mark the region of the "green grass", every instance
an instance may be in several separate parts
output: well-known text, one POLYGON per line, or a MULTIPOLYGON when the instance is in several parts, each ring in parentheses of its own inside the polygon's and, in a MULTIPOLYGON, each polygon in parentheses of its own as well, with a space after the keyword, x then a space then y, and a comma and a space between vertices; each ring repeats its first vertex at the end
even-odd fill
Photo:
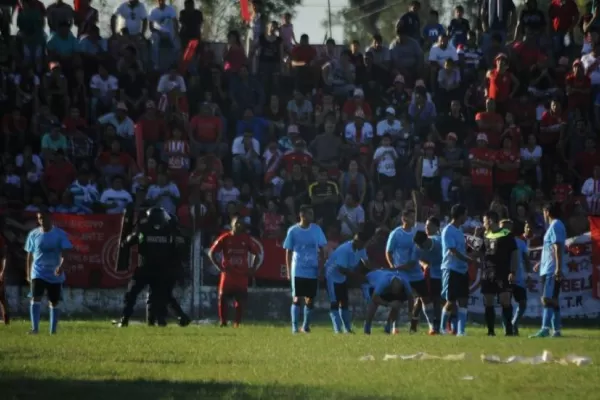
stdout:
POLYGON ((19 399, 100 399, 104 400, 197 399, 319 399, 411 399, 487 399, 598 399, 599 364, 580 367, 557 365, 486 365, 479 360, 482 353, 506 356, 515 354, 533 356, 547 349, 557 358, 568 354, 587 355, 600 364, 600 332, 592 330, 566 330, 564 338, 526 339, 533 329, 522 329, 522 336, 517 338, 488 338, 481 328, 469 328, 467 337, 427 337, 424 332, 413 335, 385 336, 379 327, 371 337, 362 334, 334 336, 328 325, 317 326, 310 335, 292 335, 286 325, 246 325, 238 329, 203 326, 152 328, 141 325, 118 329, 103 321, 86 322, 68 321, 61 323, 59 336, 47 335, 47 323, 42 326, 43 331, 37 336, 27 336, 28 323, 16 320, 9 327, 0 326, 0 398, 4 400, 19 399), (382 361, 384 354, 411 354, 422 351, 436 355, 468 353, 467 361, 382 361), (369 354, 375 355, 376 361, 359 361, 360 357, 369 354), (475 378, 470 381, 460 379, 467 375, 475 378))

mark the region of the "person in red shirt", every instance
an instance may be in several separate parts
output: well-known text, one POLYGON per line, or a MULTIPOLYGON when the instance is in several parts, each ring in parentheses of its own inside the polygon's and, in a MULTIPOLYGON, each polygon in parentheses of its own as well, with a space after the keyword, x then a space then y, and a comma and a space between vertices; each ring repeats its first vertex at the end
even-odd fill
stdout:
POLYGON ((248 276, 254 276, 262 258, 262 252, 256 241, 246 232, 243 220, 238 214, 231 219, 231 231, 225 233, 218 237, 209 250, 208 256, 211 262, 218 268, 221 273, 219 288, 218 306, 220 323, 222 327, 227 325, 227 301, 233 297, 235 312, 234 327, 238 327, 241 321, 243 310, 247 299, 248 281, 248 276), (253 265, 249 269, 249 260, 251 254, 253 257, 253 265), (217 253, 221 253, 220 262, 215 258, 217 253))
POLYGON ((591 89, 591 79, 585 74, 585 70, 580 60, 578 59, 574 61, 572 68, 572 73, 568 74, 565 80, 566 88, 566 92, 568 100, 568 111, 571 112, 579 113, 576 118, 587 118, 589 112, 589 108, 591 89))
POLYGON ((199 157, 196 161, 196 167, 191 173, 188 180, 188 186, 190 193, 200 196, 200 192, 204 194, 205 199, 214 203, 216 202, 218 189, 219 189, 219 178, 213 168, 209 168, 204 157, 199 157))
POLYGON ((205 103, 200 107, 199 114, 192 118, 189 129, 189 136, 192 154, 197 155, 201 153, 217 153, 220 146, 223 128, 223 123, 220 117, 215 116, 212 109, 209 104, 205 103))
POLYGON ((143 115, 138 119, 137 124, 141 129, 142 135, 147 148, 149 144, 155 146, 166 139, 168 135, 167 130, 167 126, 165 122, 165 119, 160 116, 156 108, 154 101, 148 100, 145 104, 146 109, 143 115))
POLYGON ((536 110, 537 104, 528 93, 523 93, 518 99, 518 100, 510 102, 509 110, 513 114, 515 121, 521 132, 521 137, 526 137, 530 134, 534 133, 534 129, 537 123, 536 116, 536 110))
POLYGON ((283 155, 282 160, 287 171, 291 173, 294 165, 299 163, 305 172, 310 171, 311 166, 313 162, 313 158, 311 154, 306 149, 306 142, 302 139, 297 139, 294 143, 294 148, 288 151, 283 155))
POLYGON ((486 203, 489 203, 493 196, 493 169, 495 162, 496 151, 488 148, 488 139, 485 133, 481 133, 476 136, 477 147, 470 150, 469 156, 469 160, 471 167, 471 173, 472 185, 481 189, 484 194, 486 203))
MULTIPOLYGON (((561 103, 555 99, 551 101, 550 110, 543 112, 540 122, 540 132, 538 138, 538 142, 542 148, 543 157, 542 158, 542 170, 546 173, 553 171, 553 168, 562 156, 564 149, 564 139, 566 131, 567 120, 562 111, 561 103)), ((545 175, 545 181, 548 182, 551 180, 551 176, 545 175)))
POLYGON ((63 125, 65 134, 70 135, 78 131, 85 132, 88 125, 86 119, 81 117, 80 111, 77 105, 71 107, 69 114, 63 121, 63 125))
POLYGON ((343 106, 342 111, 342 120, 347 121, 351 117, 355 116, 359 110, 362 110, 362 114, 364 115, 366 120, 371 120, 373 115, 371 108, 368 103, 365 102, 364 97, 364 92, 361 88, 354 89, 353 97, 346 100, 343 106))
POLYGON ((478 130, 486 135, 488 142, 488 146, 493 149, 497 149, 499 148, 504 125, 504 121, 503 116, 496 112, 496 101, 489 97, 486 102, 486 111, 480 112, 476 114, 475 118, 478 130))
POLYGON ((519 152, 514 150, 511 136, 505 136, 502 142, 502 148, 496 153, 495 164, 496 168, 495 175, 495 181, 498 186, 498 193, 507 205, 510 202, 512 190, 519 178, 520 158, 519 152))
POLYGON ((63 193, 76 178, 76 171, 74 167, 65 157, 63 150, 59 150, 54 153, 50 153, 52 155, 44 172, 42 179, 42 184, 46 193, 53 191, 60 195, 63 193))
POLYGON ((565 50, 564 41, 566 35, 568 35, 573 42, 573 29, 577 26, 579 19, 579 12, 577 3, 573 0, 552 0, 548 12, 548 16, 551 22, 551 36, 553 43, 553 48, 556 55, 561 56, 565 50))
POLYGON ((508 112, 505 117, 505 126, 504 131, 501 137, 501 141, 506 137, 510 137, 512 142, 512 147, 513 151, 519 152, 520 149, 523 145, 523 141, 520 127, 515 123, 515 119, 512 113, 508 112))
POLYGON ((552 200, 564 206, 571 200, 573 194, 573 190, 572 185, 564 181, 564 175, 562 171, 557 171, 555 175, 555 180, 554 185, 552 189, 552 200))
POLYGON ((9 316, 8 303, 6 298, 5 285, 6 269, 7 247, 3 237, 0 233, 0 313, 2 314, 2 318, 5 325, 8 325, 10 320, 9 316))
POLYGON ((509 66, 507 54, 499 53, 495 59, 495 68, 488 71, 486 75, 487 83, 487 97, 496 101, 496 107, 501 113, 508 108, 507 107, 509 101, 517 92, 519 88, 519 80, 508 70, 509 66))
POLYGON ((291 53, 291 65, 292 71, 303 93, 307 92, 304 88, 312 89, 311 86, 314 87, 314 83, 318 75, 313 67, 317 57, 317 53, 314 47, 309 44, 309 38, 307 34, 302 34, 300 38, 300 43, 292 48, 291 53))

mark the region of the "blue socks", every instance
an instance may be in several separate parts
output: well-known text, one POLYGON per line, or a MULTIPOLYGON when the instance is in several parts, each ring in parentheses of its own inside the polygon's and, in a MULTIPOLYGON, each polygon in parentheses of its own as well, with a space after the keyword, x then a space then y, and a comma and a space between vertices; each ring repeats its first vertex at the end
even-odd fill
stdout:
POLYGON ((467 318, 467 308, 458 308, 457 319, 457 335, 463 335, 465 334, 467 318))
POLYGON ((294 333, 298 332, 298 322, 300 310, 297 304, 292 304, 291 307, 291 314, 292 332, 294 333))
POLYGON ((446 310, 447 309, 442 309, 440 324, 439 330, 442 334, 446 333, 448 322, 449 321, 451 316, 446 310))
POLYGON ((554 318, 554 309, 549 307, 545 307, 543 308, 542 319, 542 330, 546 330, 546 331, 550 329, 551 321, 553 322, 554 318))
POLYGON ((31 302, 30 305, 31 331, 37 333, 39 330, 40 316, 41 304, 38 302, 31 302))
POLYGON ((57 330, 58 320, 59 320, 60 310, 56 307, 51 307, 49 308, 50 318, 50 332, 51 334, 55 334, 57 330))
POLYGON ((343 308, 338 310, 341 317, 345 331, 348 333, 352 332, 351 319, 351 314, 349 310, 347 309, 343 309, 343 308))
POLYGON ((554 308, 553 310, 553 314, 551 319, 552 329, 556 332, 560 332, 561 328, 561 321, 560 308, 554 308))
POLYGON ((312 309, 305 305, 304 308, 304 312, 303 331, 305 332, 309 332, 310 330, 310 318, 312 310, 312 309))
POLYGON ((329 313, 333 325, 333 329, 335 333, 340 333, 342 330, 342 320, 340 316, 340 312, 336 309, 332 310, 331 309, 329 313))

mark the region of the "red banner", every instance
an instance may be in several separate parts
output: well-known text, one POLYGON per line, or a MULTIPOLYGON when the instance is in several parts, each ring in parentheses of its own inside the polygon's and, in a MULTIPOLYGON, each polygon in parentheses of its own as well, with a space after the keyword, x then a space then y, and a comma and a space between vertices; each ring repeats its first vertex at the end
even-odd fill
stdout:
POLYGON ((589 216, 590 229, 590 233, 592 246, 592 254, 591 258, 592 262, 592 289, 593 297, 600 300, 600 216, 589 216))

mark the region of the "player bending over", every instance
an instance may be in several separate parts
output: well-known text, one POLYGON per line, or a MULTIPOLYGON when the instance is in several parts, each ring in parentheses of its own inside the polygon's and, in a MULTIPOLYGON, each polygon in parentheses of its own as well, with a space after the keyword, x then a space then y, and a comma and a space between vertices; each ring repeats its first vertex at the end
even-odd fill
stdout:
POLYGON ((511 285, 512 295, 517 304, 517 308, 514 313, 512 321, 514 335, 518 337, 518 325, 527 308, 527 295, 526 282, 525 278, 530 271, 529 254, 527 244, 522 238, 518 237, 513 224, 512 220, 503 220, 500 224, 502 229, 506 229, 510 230, 515 238, 516 245, 519 252, 519 263, 514 281, 511 285))
POLYGON ((458 204, 451 208, 451 222, 443 229, 441 237, 442 249, 442 296, 446 301, 442 313, 439 332, 443 334, 451 316, 457 307, 457 336, 464 336, 465 332, 467 317, 467 310, 470 286, 468 270, 468 266, 469 262, 476 262, 475 258, 467 257, 466 250, 466 243, 464 235, 460 228, 465 223, 467 216, 467 211, 465 206, 458 204))
POLYGON ((293 301, 291 307, 291 314, 292 332, 297 334, 300 309, 299 299, 304 297, 304 319, 302 327, 302 332, 310 333, 310 320, 311 312, 314 307, 314 300, 318 291, 318 279, 323 276, 323 249, 327 243, 324 232, 318 225, 312 223, 314 216, 312 207, 308 205, 302 205, 299 211, 300 222, 289 228, 282 247, 286 250, 286 264, 288 279, 290 279, 293 301))
POLYGON ((216 239, 209 251, 208 256, 211 262, 221 271, 218 302, 218 311, 221 327, 227 326, 227 315, 228 301, 233 298, 235 311, 234 327, 238 327, 241 322, 243 312, 247 300, 248 288, 248 277, 254 275, 259 262, 260 249, 251 236, 246 233, 244 223, 240 216, 236 215, 232 218, 230 231, 223 234, 216 239), (252 268, 249 269, 249 260, 251 255, 254 255, 252 268), (220 263, 214 258, 217 253, 222 254, 220 263))
POLYGON ((50 213, 46 210, 37 214, 38 222, 40 226, 29 233, 25 245, 25 250, 27 254, 27 263, 26 267, 27 279, 30 283, 32 296, 30 308, 31 328, 30 334, 37 334, 39 330, 41 303, 42 296, 46 293, 49 301, 50 321, 50 334, 56 334, 59 317, 58 305, 61 298, 62 285, 66 279, 62 266, 64 260, 63 252, 73 247, 64 231, 53 226, 50 213))
POLYGON ((365 246, 370 237, 364 232, 360 232, 355 235, 353 239, 342 244, 335 249, 329 257, 325 264, 326 284, 328 294, 330 302, 330 315, 335 333, 339 333, 343 331, 347 333, 352 333, 351 320, 351 315, 348 306, 349 301, 348 286, 348 278, 354 276, 364 277, 356 272, 357 268, 362 264, 365 268, 369 268, 368 258, 365 246))
POLYGON ((513 316, 512 298, 512 285, 515 280, 519 263, 520 254, 513 236, 510 230, 501 228, 499 224, 499 215, 494 211, 488 211, 484 216, 483 220, 485 231, 483 244, 481 251, 484 255, 484 261, 481 284, 481 292, 484 296, 485 314, 486 323, 488 328, 488 336, 495 336, 495 300, 499 299, 502 309, 502 317, 506 336, 513 336, 512 320, 513 316))
POLYGON ((425 227, 426 232, 419 231, 415 233, 414 241, 418 249, 418 256, 419 262, 429 280, 429 299, 416 298, 415 305, 413 311, 413 316, 417 323, 419 314, 422 308, 428 309, 433 308, 432 315, 427 318, 428 322, 434 320, 430 327, 430 334, 435 334, 439 333, 439 318, 441 311, 441 270, 442 256, 441 239, 439 235, 439 220, 434 217, 427 219, 425 227), (429 301, 432 303, 425 303, 429 301))
POLYGON ((554 337, 561 337, 560 300, 560 284, 565 271, 566 231, 564 224, 560 220, 560 204, 555 203, 544 206, 543 211, 545 221, 549 226, 544 236, 540 263, 534 269, 535 273, 539 271, 542 291, 542 302, 543 306, 542 323, 542 327, 533 337, 546 337, 550 335, 550 327, 552 327, 554 337))
POLYGON ((372 322, 378 308, 380 306, 390 307, 390 314, 394 316, 393 325, 397 327, 400 307, 404 301, 412 301, 411 285, 403 276, 393 271, 386 269, 380 269, 369 272, 365 277, 370 286, 370 301, 368 305, 366 319, 364 327, 364 333, 370 336, 372 322))

